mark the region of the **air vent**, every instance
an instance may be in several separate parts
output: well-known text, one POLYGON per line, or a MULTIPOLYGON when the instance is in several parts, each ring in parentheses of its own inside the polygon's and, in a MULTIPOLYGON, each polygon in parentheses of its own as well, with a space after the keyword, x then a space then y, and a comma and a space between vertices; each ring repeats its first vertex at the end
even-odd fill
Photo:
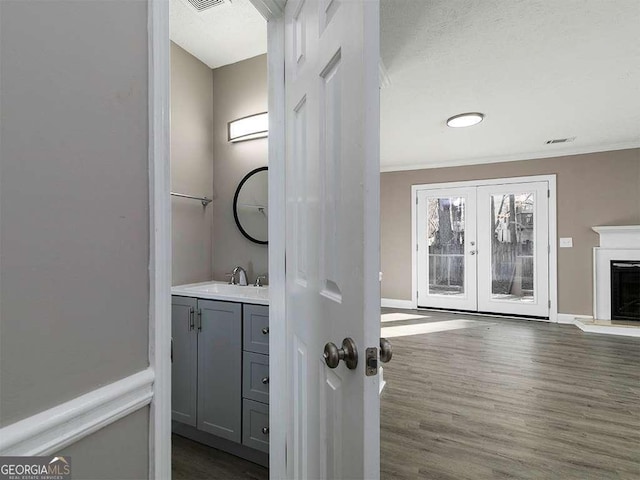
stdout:
POLYGON ((569 138, 552 139, 545 142, 547 144, 551 144, 568 143, 572 142, 577 138, 575 137, 567 137, 569 138))
POLYGON ((200 12, 210 8, 216 6, 223 4, 225 0, 187 0, 195 9, 196 11, 200 12))

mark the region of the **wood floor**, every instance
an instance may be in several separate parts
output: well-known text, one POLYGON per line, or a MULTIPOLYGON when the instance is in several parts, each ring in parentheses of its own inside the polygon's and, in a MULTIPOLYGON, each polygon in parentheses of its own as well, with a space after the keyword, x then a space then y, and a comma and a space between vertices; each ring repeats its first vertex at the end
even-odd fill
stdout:
POLYGON ((219 480, 269 480, 268 469, 240 458, 209 447, 180 436, 172 435, 172 480, 198 480, 202 479, 219 480))
MULTIPOLYGON (((424 322, 434 322, 432 333, 392 337, 394 355, 384 372, 387 385, 381 398, 381 475, 383 479, 554 479, 640 479, 640 339, 584 333, 574 326, 486 317, 429 312, 412 312, 429 317, 383 322, 383 327, 407 327, 417 332, 424 322)), ((268 479, 268 469, 174 435, 173 448, 173 478, 177 480, 206 479, 268 479)))
POLYGON ((384 372, 387 384, 381 399, 381 470, 383 479, 505 479, 640 479, 640 338, 585 334, 574 326, 429 312, 415 312, 430 318, 382 323, 395 326, 463 319, 478 320, 481 326, 392 338, 394 355, 384 372))

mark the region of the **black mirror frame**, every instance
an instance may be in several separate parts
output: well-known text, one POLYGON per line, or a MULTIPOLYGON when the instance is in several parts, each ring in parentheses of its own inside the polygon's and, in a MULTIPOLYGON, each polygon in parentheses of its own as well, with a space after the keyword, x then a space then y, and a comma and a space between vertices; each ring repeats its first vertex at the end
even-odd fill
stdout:
POLYGON ((235 222, 242 235, 246 238, 252 242, 263 245, 267 245, 269 240, 263 241, 255 239, 244 230, 240 222, 238 217, 237 204, 238 197, 241 190, 244 184, 254 175, 262 171, 268 170, 268 166, 264 166, 255 169, 251 171, 242 179, 237 188, 234 196, 233 205, 233 213, 235 222))

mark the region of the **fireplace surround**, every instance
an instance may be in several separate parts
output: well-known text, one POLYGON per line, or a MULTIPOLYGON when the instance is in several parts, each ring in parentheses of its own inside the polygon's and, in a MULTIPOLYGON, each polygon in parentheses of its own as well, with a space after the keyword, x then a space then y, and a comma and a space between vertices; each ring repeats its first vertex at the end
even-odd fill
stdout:
POLYGON ((600 226, 592 228, 600 235, 600 246, 594 248, 594 319, 599 320, 640 320, 637 316, 638 303, 633 303, 637 300, 638 277, 640 273, 640 268, 632 265, 640 265, 640 224, 630 226, 600 226))

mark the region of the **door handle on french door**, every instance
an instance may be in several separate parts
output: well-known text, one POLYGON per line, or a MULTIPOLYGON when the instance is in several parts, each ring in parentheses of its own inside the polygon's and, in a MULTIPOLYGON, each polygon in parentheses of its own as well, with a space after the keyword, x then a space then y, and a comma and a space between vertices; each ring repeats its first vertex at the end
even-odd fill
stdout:
POLYGON ((475 255, 477 252, 477 250, 472 250, 468 253, 470 253, 470 255, 475 255))
POLYGON ((342 341, 342 348, 338 348, 334 343, 330 342, 325 345, 323 355, 325 362, 329 368, 335 368, 338 366, 340 359, 344 361, 348 369, 356 369, 358 362, 358 354, 356 345, 352 338, 348 337, 342 341))
POLYGON ((380 361, 383 363, 388 363, 392 359, 393 353, 392 348, 392 344, 385 338, 380 338, 380 361))

